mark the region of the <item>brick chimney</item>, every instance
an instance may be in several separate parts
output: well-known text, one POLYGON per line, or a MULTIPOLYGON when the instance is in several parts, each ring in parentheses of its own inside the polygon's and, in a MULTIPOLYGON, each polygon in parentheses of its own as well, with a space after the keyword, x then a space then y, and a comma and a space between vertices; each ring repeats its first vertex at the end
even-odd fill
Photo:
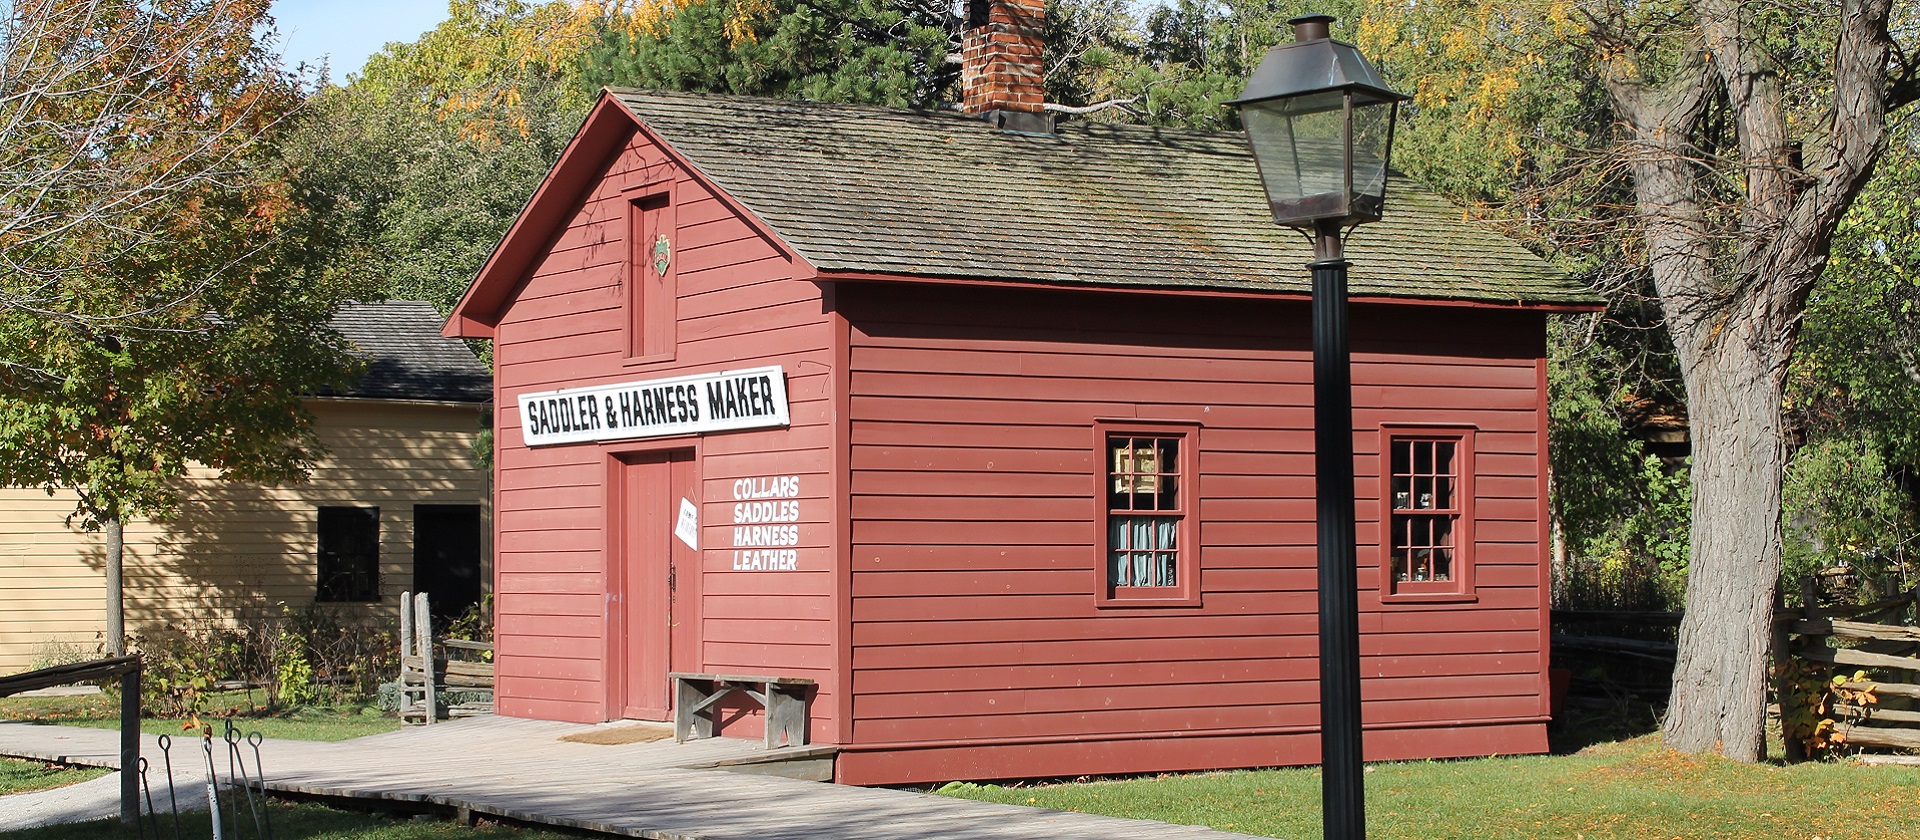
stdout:
POLYGON ((1052 119, 1043 109, 1044 96, 1043 38, 1045 22, 1045 0, 968 0, 966 28, 962 36, 962 111, 981 116, 1002 129, 1021 132, 1052 133, 1052 119))

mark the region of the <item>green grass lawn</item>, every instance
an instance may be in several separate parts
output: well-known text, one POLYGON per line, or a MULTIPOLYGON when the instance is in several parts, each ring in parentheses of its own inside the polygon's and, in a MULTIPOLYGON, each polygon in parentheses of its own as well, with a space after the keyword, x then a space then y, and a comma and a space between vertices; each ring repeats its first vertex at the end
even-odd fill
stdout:
MULTIPOLYGON (((526 840, 559 840, 578 836, 521 827, 485 824, 471 828, 451 821, 406 818, 335 809, 317 805, 274 803, 268 817, 275 840, 526 840)), ((136 833, 122 830, 116 820, 109 820, 0 833, 0 840, 101 840, 105 838, 136 837, 136 833)), ((181 815, 182 840, 206 840, 211 834, 208 815, 205 811, 181 815)), ((159 827, 162 838, 174 837, 171 813, 162 815, 159 827)), ((240 837, 253 838, 256 831, 250 816, 243 813, 240 837)))
POLYGON ((78 768, 35 761, 0 757, 0 795, 48 789, 86 781, 112 772, 103 768, 78 768))
MULTIPOLYGON (((1451 838, 1560 838, 1575 840, 1662 838, 1846 838, 1850 840, 1895 840, 1920 834, 1920 768, 1864 766, 1836 763, 1742 765, 1714 757, 1684 755, 1663 749, 1654 735, 1592 746, 1572 755, 1374 764, 1365 775, 1369 838, 1376 840, 1447 840, 1451 838)), ((1304 768, 1183 775, 1018 787, 954 785, 941 792, 974 799, 1207 826, 1241 833, 1304 840, 1321 836, 1318 770, 1304 768)))
MULTIPOLYGON (((402 725, 397 719, 370 707, 306 708, 271 714, 261 711, 263 700, 258 693, 234 692, 214 694, 207 704, 209 716, 200 719, 220 729, 219 719, 231 715, 242 732, 260 731, 264 737, 275 739, 325 741, 336 741, 396 730, 402 725)), ((97 728, 119 728, 119 701, 102 694, 63 697, 0 698, 0 719, 30 721, 97 728)), ((146 733, 178 735, 193 728, 191 720, 179 718, 143 718, 141 727, 146 733)))

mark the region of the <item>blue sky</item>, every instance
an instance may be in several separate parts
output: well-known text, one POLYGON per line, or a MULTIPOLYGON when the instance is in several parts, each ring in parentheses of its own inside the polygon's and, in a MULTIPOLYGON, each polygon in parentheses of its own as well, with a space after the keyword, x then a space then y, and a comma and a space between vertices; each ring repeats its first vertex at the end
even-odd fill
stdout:
POLYGON ((303 61, 316 65, 324 55, 330 57, 330 75, 336 83, 344 82, 349 74, 358 72, 368 57, 390 42, 409 42, 439 24, 448 16, 448 0, 274 0, 271 11, 278 24, 286 66, 291 67, 303 61))

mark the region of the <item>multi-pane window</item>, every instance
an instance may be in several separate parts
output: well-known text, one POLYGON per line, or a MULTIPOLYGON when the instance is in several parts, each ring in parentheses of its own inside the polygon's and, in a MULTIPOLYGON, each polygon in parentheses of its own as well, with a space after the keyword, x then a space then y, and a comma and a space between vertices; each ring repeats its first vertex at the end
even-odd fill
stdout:
POLYGON ((1469 590, 1468 574, 1471 431, 1451 430, 1441 433, 1389 430, 1384 443, 1383 476, 1385 480, 1384 593, 1393 595, 1462 594, 1469 590))
POLYGON ((318 581, 315 600, 325 602, 379 601, 379 509, 375 507, 341 507, 318 508, 318 581))
POLYGON ((1174 437, 1116 436, 1108 439, 1110 487, 1108 520, 1110 584, 1119 587, 1171 587, 1179 585, 1179 552, 1178 527, 1183 517, 1181 502, 1181 477, 1178 470, 1180 441, 1174 437))
POLYGON ((1176 431, 1104 430, 1102 434, 1105 523, 1103 569, 1106 599, 1187 600, 1198 592, 1192 579, 1197 567, 1191 516, 1193 501, 1191 427, 1181 427, 1176 431))

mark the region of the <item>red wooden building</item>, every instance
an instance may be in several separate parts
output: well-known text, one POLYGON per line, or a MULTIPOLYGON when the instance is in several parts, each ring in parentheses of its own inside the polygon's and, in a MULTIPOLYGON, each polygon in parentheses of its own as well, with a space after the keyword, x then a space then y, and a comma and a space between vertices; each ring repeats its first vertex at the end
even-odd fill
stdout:
MULTIPOLYGON (((811 678, 809 740, 839 747, 836 778, 859 784, 1315 763, 1319 753, 1306 240, 1272 224, 1240 135, 1081 123, 1051 130, 1037 114, 994 119, 857 106, 608 90, 456 310, 447 332, 496 342, 496 584, 500 713, 561 720, 662 719, 670 713, 669 670, 811 678)), ((1545 568, 1546 314, 1592 305, 1582 287, 1403 180, 1391 192, 1388 221, 1361 229, 1350 243, 1366 745, 1369 760, 1544 751, 1548 593, 1545 568)), ((991 62, 968 67, 976 83, 1007 71, 991 62)), ((745 712, 726 732, 753 735, 760 720, 745 712)))

